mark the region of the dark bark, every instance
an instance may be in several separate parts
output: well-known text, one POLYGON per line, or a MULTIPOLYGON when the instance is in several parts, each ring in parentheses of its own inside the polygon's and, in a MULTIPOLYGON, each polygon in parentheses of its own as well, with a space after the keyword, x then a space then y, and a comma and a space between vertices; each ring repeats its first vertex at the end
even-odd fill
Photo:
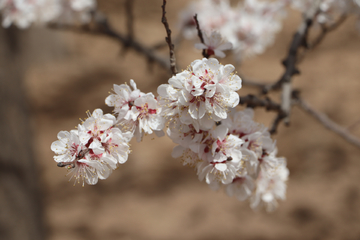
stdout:
POLYGON ((33 141, 31 132, 29 112, 27 108, 27 103, 23 86, 23 75, 21 43, 21 39, 27 34, 16 29, 12 28, 5 30, 0 28, 0 122, 0 206, 0 239, 5 240, 40 240, 44 239, 41 198, 37 178, 38 176, 32 148, 33 141))

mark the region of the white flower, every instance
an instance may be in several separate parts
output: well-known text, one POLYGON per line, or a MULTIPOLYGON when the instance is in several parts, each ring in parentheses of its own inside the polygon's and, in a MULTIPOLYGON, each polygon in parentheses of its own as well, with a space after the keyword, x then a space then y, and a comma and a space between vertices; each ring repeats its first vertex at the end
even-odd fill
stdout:
POLYGON ((243 201, 247 199, 252 195, 255 188, 255 184, 254 180, 251 176, 247 175, 245 176, 239 177, 235 177, 232 183, 227 185, 226 190, 226 191, 229 196, 235 196, 239 201, 243 201))
POLYGON ((119 129, 114 126, 116 120, 114 116, 110 114, 103 115, 102 109, 96 109, 83 123, 78 125, 78 130, 72 130, 71 132, 61 131, 58 135, 58 140, 51 145, 51 149, 58 155, 53 158, 60 167, 66 166, 70 171, 69 173, 75 178, 75 182, 92 184, 96 184, 99 179, 106 179, 117 166, 118 164, 122 164, 127 161, 128 155, 130 151, 128 142, 130 141, 133 135, 131 132, 124 133, 119 129))
POLYGON ((196 60, 191 63, 191 77, 185 80, 184 87, 182 90, 182 96, 180 97, 180 101, 184 106, 188 106, 188 111, 193 119, 202 119, 207 112, 210 118, 214 118, 214 121, 218 121, 227 117, 227 110, 236 106, 239 101, 239 95, 235 92, 241 88, 241 80, 239 76, 232 74, 234 67, 230 65, 221 66, 217 60, 213 58, 209 59, 205 58, 201 60, 196 60))
POLYGON ((229 118, 223 121, 222 120, 222 125, 229 127, 229 133, 237 136, 243 140, 244 142, 241 147, 241 150, 244 156, 245 155, 247 159, 246 165, 248 173, 253 173, 257 171, 258 166, 263 157, 269 155, 275 148, 275 142, 271 139, 266 127, 261 124, 256 122, 252 119, 254 114, 252 109, 248 108, 243 111, 232 111, 229 118))
POLYGON ((71 175, 69 182, 73 177, 74 179, 74 185, 77 183, 81 184, 81 181, 83 187, 85 182, 90 185, 95 185, 98 181, 99 176, 98 172, 104 171, 103 170, 103 168, 101 164, 97 161, 89 160, 85 158, 86 159, 83 159, 77 160, 72 168, 68 168, 70 169, 68 175, 71 175))
POLYGON ((169 123, 169 126, 167 130, 167 134, 173 141, 173 142, 181 145, 187 148, 190 147, 194 150, 198 144, 201 144, 209 134, 208 131, 205 131, 201 130, 197 131, 192 124, 187 125, 182 123, 181 122, 179 118, 175 118, 174 120, 169 123))
POLYGON ((186 79, 189 78, 191 73, 188 71, 184 71, 182 72, 177 74, 168 80, 169 84, 162 84, 158 87, 157 91, 159 95, 158 100, 158 102, 162 109, 161 115, 166 118, 171 117, 181 112, 180 106, 182 105, 180 101, 180 98, 182 94, 181 90, 184 88, 186 79))
POLYGON ((60 131, 57 136, 59 140, 53 142, 51 146, 51 150, 55 152, 54 160, 59 163, 64 162, 68 163, 69 162, 73 162, 84 148, 84 146, 80 144, 79 136, 78 135, 76 130, 73 130, 69 132, 65 131, 60 131))
POLYGON ((289 171, 284 164, 277 168, 273 175, 269 176, 260 172, 257 180, 256 181, 256 190, 254 194, 250 200, 252 208, 257 208, 262 205, 265 205, 267 211, 272 211, 276 209, 278 205, 277 201, 278 199, 285 200, 286 188, 286 182, 288 178, 289 171))
POLYGON ((96 4, 96 1, 94 0, 70 0, 70 5, 73 10, 78 11, 82 11, 84 10, 93 8, 96 4))
POLYGON ((191 2, 187 9, 183 10, 180 14, 179 19, 179 24, 184 36, 189 39, 197 36, 196 26, 194 18, 194 14, 198 14, 198 19, 200 26, 202 30, 210 31, 214 29, 220 29, 228 20, 233 15, 233 11, 228 0, 223 0, 219 1, 215 0, 202 0, 195 2, 191 2))
MULTIPOLYGON (((211 138, 204 141, 204 146, 201 147, 199 151, 199 156, 202 158, 203 162, 199 163, 197 167, 198 170, 199 180, 201 180, 205 178, 207 183, 211 185, 213 181, 216 181, 223 184, 228 184, 232 182, 236 175, 240 176, 246 173, 244 167, 244 162, 242 158, 242 152, 240 151, 240 147, 243 141, 237 137, 233 135, 228 135, 228 129, 224 126, 219 126, 214 130, 210 132, 211 138)), ((216 188, 216 184, 211 187, 216 188)))
MULTIPOLYGON (((238 170, 241 168, 241 163, 239 160, 238 162, 234 161, 225 161, 227 160, 220 162, 213 162, 209 163, 204 161, 199 163, 197 166, 199 180, 201 181, 205 178, 207 184, 212 185, 214 181, 215 182, 224 184, 228 184, 232 182, 236 175, 238 170)), ((216 184, 214 187, 216 188, 216 184)))
POLYGON ((226 56, 224 52, 223 51, 232 49, 232 43, 225 41, 220 33, 216 31, 212 31, 209 37, 204 31, 203 37, 204 41, 204 43, 199 43, 195 44, 195 48, 200 49, 204 49, 209 56, 214 55, 218 57, 223 58, 226 56))
POLYGON ((58 166, 62 167, 66 166, 69 171, 68 175, 71 175, 70 181, 73 177, 75 179, 74 184, 77 182, 82 183, 83 187, 85 182, 92 185, 97 183, 99 176, 103 176, 103 174, 108 169, 103 167, 99 161, 94 161, 91 159, 89 154, 90 150, 86 148, 86 146, 82 145, 79 139, 78 132, 75 130, 69 131, 71 132, 63 131, 59 132, 57 141, 53 142, 51 146, 51 150, 55 152, 58 156, 54 156, 54 160, 58 162, 58 166))
POLYGON ((93 142, 93 140, 99 141, 103 140, 106 136, 104 135, 105 131, 109 129, 114 126, 116 122, 116 118, 112 115, 111 114, 107 114, 103 115, 103 111, 100 109, 95 109, 92 114, 89 114, 89 118, 88 118, 80 125, 79 123, 78 129, 81 143, 88 146, 93 142))
MULTIPOLYGON (((343 14, 352 14, 350 13, 358 14, 360 13, 359 9, 360 5, 358 0, 320 0, 319 12, 316 17, 317 23, 322 24, 332 24, 343 14)), ((313 1, 309 0, 292 0, 292 7, 301 11, 301 12, 305 12, 309 10, 313 5, 313 1)))
POLYGON ((112 94, 105 99, 105 103, 110 107, 114 107, 114 111, 117 115, 117 119, 120 120, 124 118, 129 112, 134 104, 134 101, 138 98, 144 95, 139 89, 138 90, 136 84, 131 78, 130 83, 130 84, 133 89, 133 90, 126 84, 116 85, 115 83, 113 87, 115 94, 112 94))
POLYGON ((240 149, 240 147, 243 143, 244 141, 237 137, 233 135, 232 134, 228 135, 228 129, 224 126, 219 126, 213 131, 211 131, 211 135, 214 140, 211 147, 211 154, 212 155, 208 154, 208 161, 211 162, 217 162, 230 161, 229 157, 230 159, 235 161, 238 162, 242 159, 242 153, 240 149))
POLYGON ((172 157, 175 158, 180 158, 181 161, 184 166, 196 167, 198 163, 202 161, 203 160, 199 159, 198 154, 193 151, 189 148, 184 147, 180 145, 179 145, 175 147, 174 148, 172 152, 172 157))
POLYGON ((270 135, 267 130, 267 129, 264 125, 254 121, 253 119, 254 115, 254 113, 253 109, 249 108, 246 109, 241 111, 231 111, 230 116, 230 117, 223 121, 221 123, 229 127, 229 132, 240 137, 251 134, 256 132, 260 132, 267 136, 271 136, 270 135))
MULTIPOLYGON (((268 46, 273 43, 275 34, 281 29, 281 21, 285 15, 285 1, 271 1, 245 0, 242 4, 238 4, 237 7, 231 7, 230 2, 226 0, 219 1, 211 0, 200 0, 196 4, 192 4, 182 15, 181 19, 183 27, 182 29, 185 36, 196 38, 196 31, 193 19, 194 13, 198 13, 198 19, 202 32, 207 33, 218 31, 224 39, 232 43, 233 47, 233 51, 237 60, 242 60, 257 54, 263 53, 268 46)), ((202 44, 201 49, 207 49, 202 44)), ((206 42, 205 46, 210 46, 206 42)))
POLYGON ((90 156, 104 162, 112 168, 110 169, 115 169, 118 162, 119 163, 123 163, 127 161, 129 150, 128 142, 130 141, 133 136, 131 132, 127 132, 123 133, 120 129, 114 127, 116 120, 114 116, 110 114, 103 115, 102 109, 96 109, 92 114, 83 124, 78 126, 80 140, 90 151, 90 156))
POLYGON ((130 114, 125 116, 124 118, 127 122, 120 123, 125 126, 128 125, 129 129, 133 129, 135 135, 138 142, 141 141, 145 133, 152 134, 154 130, 156 134, 157 133, 162 132, 165 124, 165 119, 161 115, 161 108, 157 101, 152 93, 148 93, 138 98, 134 102, 134 106, 132 106, 130 114))
POLYGON ((36 16, 37 5, 38 1, 34 0, 35 1, 27 0, 2 0, 0 3, 0 9, 2 13, 3 21, 2 23, 3 27, 8 27, 13 23, 20 28, 26 28, 30 26, 35 20, 36 22, 37 14, 36 16))
POLYGON ((193 61, 188 69, 181 72, 169 79, 169 84, 163 84, 158 87, 159 99, 159 103, 164 110, 162 114, 165 117, 179 117, 182 123, 188 125, 192 125, 197 131, 202 130, 208 130, 212 128, 215 122, 226 119, 228 109, 237 106, 240 98, 236 92, 241 88, 241 78, 233 73, 235 68, 230 64, 223 66, 215 58, 205 59, 193 61))
POLYGON ((55 22, 59 24, 69 24, 82 23, 86 23, 90 22, 91 18, 91 11, 95 9, 96 7, 96 0, 55 0, 58 2, 59 6, 59 11, 56 17, 54 17, 51 21, 55 22))

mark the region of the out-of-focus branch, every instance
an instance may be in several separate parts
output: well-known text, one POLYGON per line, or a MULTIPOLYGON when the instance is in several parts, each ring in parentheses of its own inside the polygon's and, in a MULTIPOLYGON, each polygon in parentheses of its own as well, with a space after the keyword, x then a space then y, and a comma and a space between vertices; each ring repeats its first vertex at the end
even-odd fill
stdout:
POLYGON ((265 94, 272 90, 277 90, 281 88, 283 83, 291 81, 291 77, 294 75, 299 74, 299 71, 296 66, 303 58, 306 52, 313 49, 319 45, 323 40, 328 33, 336 29, 346 20, 348 15, 346 13, 342 14, 336 22, 328 26, 324 25, 321 25, 321 32, 315 39, 312 43, 308 43, 307 40, 309 30, 312 25, 314 17, 315 17, 318 11, 319 5, 319 0, 314 1, 311 9, 307 11, 307 13, 304 17, 304 19, 294 36, 286 58, 283 62, 283 64, 286 68, 284 73, 279 80, 272 84, 265 85, 262 89, 263 94, 265 94), (298 56, 298 51, 303 46, 304 50, 301 55, 302 56, 298 56))
POLYGON ((265 94, 271 90, 282 88, 281 101, 281 115, 280 112, 274 121, 272 132, 276 132, 277 125, 283 120, 287 126, 290 122, 291 100, 292 88, 292 84, 291 80, 294 75, 299 74, 299 71, 297 67, 298 55, 299 49, 306 46, 306 41, 310 27, 312 26, 313 20, 317 13, 320 5, 320 0, 314 0, 312 6, 306 13, 303 20, 294 36, 291 44, 289 48, 288 54, 283 63, 285 70, 283 74, 278 81, 273 84, 268 85, 263 88, 263 93, 265 94))
POLYGON ((319 45, 323 40, 326 35, 330 32, 337 29, 347 18, 349 16, 345 13, 343 14, 342 14, 336 22, 329 26, 323 25, 321 25, 321 32, 311 44, 308 44, 308 49, 313 49, 319 45))
POLYGON ((297 106, 298 106, 306 112, 308 113, 318 121, 326 128, 334 132, 340 136, 348 142, 360 148, 360 138, 357 137, 353 135, 345 128, 339 125, 326 116, 325 114, 318 111, 314 109, 305 101, 299 97, 297 97, 296 100, 297 106))
POLYGON ((267 97, 263 99, 261 99, 251 94, 248 94, 250 95, 240 97, 240 99, 239 104, 244 105, 251 108, 262 107, 263 107, 268 111, 274 111, 278 113, 269 131, 272 134, 276 133, 276 132, 278 125, 282 119, 286 116, 286 113, 282 111, 281 105, 273 101, 269 98, 267 97))
POLYGON ((246 105, 246 107, 254 108, 259 107, 265 107, 266 110, 270 111, 274 111, 278 112, 281 111, 281 107, 280 104, 277 103, 272 101, 269 97, 264 97, 266 98, 262 99, 252 94, 250 94, 246 96, 240 96, 240 99, 239 104, 244 105, 246 105))
POLYGON ((251 87, 255 87, 261 89, 265 87, 266 85, 267 87, 267 83, 264 83, 258 80, 250 79, 249 79, 241 74, 238 74, 240 77, 242 81, 242 85, 250 86, 251 87))
POLYGON ((323 40, 328 33, 335 30, 343 23, 344 23, 348 16, 346 13, 343 13, 336 22, 328 26, 324 24, 321 25, 321 31, 318 36, 314 39, 312 43, 308 43, 306 48, 304 50, 301 55, 298 59, 298 63, 302 61, 309 50, 312 50, 316 48, 323 40))
MULTIPOLYGON (((200 40, 201 43, 205 44, 204 41, 204 40, 200 26, 197 18, 197 14, 194 15, 194 20, 196 25, 197 33, 198 31, 198 36, 200 40)), ((208 58, 211 56, 207 53, 206 49, 203 49, 202 53, 203 57, 208 58)))
POLYGON ((170 64, 166 59, 159 55, 150 48, 146 46, 140 42, 134 39, 129 39, 127 35, 121 33, 113 29, 111 25, 108 22, 106 16, 98 12, 95 12, 93 17, 94 21, 91 25, 86 25, 79 27, 68 25, 49 24, 48 27, 55 29, 68 30, 77 31, 90 34, 96 34, 106 36, 114 39, 122 44, 124 48, 130 48, 134 50, 138 53, 144 55, 150 63, 156 62, 160 66, 165 69, 170 69, 170 64))
POLYGON ((171 40, 171 31, 168 22, 167 22, 165 6, 166 8, 166 0, 163 0, 162 11, 162 22, 164 25, 166 30, 167 36, 165 39, 168 44, 170 53, 170 68, 173 75, 176 75, 177 72, 176 67, 176 62, 174 50, 174 45, 171 40))
POLYGON ((133 13, 133 5, 135 1, 136 0, 126 0, 125 3, 126 18, 127 32, 129 40, 130 42, 134 37, 134 28, 133 24, 134 20, 133 13))
POLYGON ((302 47, 306 47, 306 41, 309 29, 312 26, 313 20, 318 11, 320 0, 315 0, 311 8, 307 11, 305 16, 296 33, 294 34, 292 42, 289 48, 287 57, 283 60, 283 64, 285 67, 285 71, 278 81, 272 84, 268 85, 263 89, 263 93, 265 94, 272 90, 279 89, 284 82, 290 82, 293 75, 300 73, 296 66, 298 55, 298 50, 302 47))

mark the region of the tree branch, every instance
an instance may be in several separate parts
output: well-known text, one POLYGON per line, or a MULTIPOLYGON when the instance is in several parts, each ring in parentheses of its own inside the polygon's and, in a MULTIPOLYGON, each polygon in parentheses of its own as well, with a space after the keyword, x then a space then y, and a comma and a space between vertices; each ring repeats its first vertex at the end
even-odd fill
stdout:
POLYGON ((343 14, 342 14, 336 22, 329 26, 321 25, 321 32, 313 42, 312 44, 309 44, 308 49, 313 49, 319 45, 322 41, 326 35, 327 34, 332 31, 337 29, 347 18, 347 14, 345 13, 343 14))
POLYGON ((177 72, 176 67, 176 62, 174 50, 174 44, 172 44, 171 37, 171 31, 169 25, 167 21, 165 8, 166 6, 166 0, 163 0, 162 11, 162 22, 164 25, 166 30, 167 36, 165 39, 168 44, 170 53, 170 68, 173 75, 176 75, 177 72))
MULTIPOLYGON (((197 14, 194 15, 194 20, 196 25, 197 33, 198 31, 198 36, 201 42, 201 43, 205 44, 204 41, 204 40, 201 29, 200 30, 200 26, 197 18, 197 14)), ((203 57, 208 58, 211 56, 207 53, 206 49, 203 49, 202 53, 203 57)))
POLYGON ((151 48, 147 47, 140 42, 134 39, 129 39, 127 35, 121 33, 116 31, 112 27, 108 22, 106 16, 105 16, 99 12, 95 12, 93 17, 94 21, 94 26, 86 25, 79 28, 74 26, 68 25, 48 24, 48 27, 54 29, 77 31, 89 34, 94 34, 106 36, 112 38, 117 41, 121 43, 125 48, 131 48, 140 54, 144 55, 150 63, 155 62, 165 69, 168 70, 170 66, 169 62, 164 58, 155 53, 151 48))
POLYGON ((240 96, 240 99, 239 104, 244 105, 245 105, 250 108, 263 107, 268 111, 274 111, 278 112, 281 111, 281 107, 280 104, 274 102, 268 97, 264 98, 266 99, 261 99, 252 94, 248 94, 247 96, 240 96))
POLYGON ((360 148, 360 139, 357 137, 353 135, 345 128, 339 125, 326 116, 325 114, 318 111, 314 109, 305 101, 299 97, 297 97, 296 100, 297 106, 301 107, 304 111, 308 113, 318 121, 326 128, 334 132, 344 139, 348 142, 354 145, 359 148, 360 148))
POLYGON ((246 104, 247 107, 254 108, 259 107, 263 107, 268 111, 274 111, 278 113, 269 131, 271 135, 272 134, 276 133, 276 132, 278 125, 285 116, 286 118, 286 113, 282 111, 281 105, 277 103, 272 101, 270 98, 266 97, 265 99, 261 99, 251 94, 248 94, 250 95, 240 97, 240 99, 239 104, 244 105, 246 104))
POLYGON ((127 32, 129 41, 131 41, 134 37, 134 28, 133 24, 134 20, 133 13, 133 5, 135 1, 136 0, 126 0, 125 5, 126 16, 127 32))
POLYGON ((305 48, 298 60, 298 63, 302 61, 309 50, 312 50, 316 48, 323 40, 328 33, 335 30, 347 19, 348 15, 345 13, 343 13, 336 22, 329 26, 327 26, 323 24, 321 26, 321 30, 320 34, 316 37, 312 43, 308 43, 307 46, 307 48, 305 48))
POLYGON ((283 63, 285 70, 283 74, 278 81, 272 84, 268 85, 263 88, 263 93, 265 94, 272 90, 282 88, 281 103, 281 116, 279 112, 279 114, 274 121, 273 128, 272 127, 273 132, 276 132, 276 128, 282 119, 286 123, 284 124, 289 125, 290 121, 291 102, 292 86, 291 80, 293 76, 300 73, 297 67, 298 57, 298 52, 301 47, 306 47, 306 41, 310 27, 312 26, 313 20, 317 13, 320 5, 320 0, 315 0, 312 6, 306 13, 306 14, 296 33, 294 34, 293 39, 288 51, 288 54, 283 63))

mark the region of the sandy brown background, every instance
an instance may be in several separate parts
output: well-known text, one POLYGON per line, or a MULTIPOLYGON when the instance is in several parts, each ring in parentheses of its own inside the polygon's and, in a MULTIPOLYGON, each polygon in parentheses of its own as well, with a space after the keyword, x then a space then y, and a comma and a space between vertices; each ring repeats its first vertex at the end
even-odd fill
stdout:
MULTIPOLYGON (((134 79, 143 92, 156 92, 157 85, 167 82, 170 74, 155 64, 149 67, 143 57, 130 50, 124 53, 118 43, 105 37, 38 28, 26 30, 24 61, 26 68, 24 83, 27 90, 32 117, 36 163, 38 165, 48 240, 68 240, 147 239, 151 240, 174 239, 246 239, 250 240, 281 239, 360 239, 360 150, 327 130, 298 108, 293 109, 290 128, 280 126, 276 138, 278 142, 279 155, 287 158, 290 171, 286 201, 280 203, 278 210, 270 214, 263 211, 253 212, 247 203, 229 197, 222 191, 214 192, 208 188, 204 182, 199 182, 194 170, 183 166, 170 155, 174 144, 166 137, 160 138, 146 137, 142 143, 132 142, 132 153, 127 161, 107 179, 94 186, 73 186, 65 176, 67 170, 56 167, 50 147, 59 131, 73 129, 79 122, 78 118, 86 118, 85 111, 101 107, 106 112, 112 111, 103 103, 114 83, 119 84, 134 79)), ((301 90, 303 97, 317 109, 321 110, 343 126, 349 126, 360 119, 359 105, 360 101, 360 36, 355 27, 355 18, 350 18, 336 32, 329 34, 321 46, 309 54, 300 66, 301 75, 294 78, 294 86, 301 90)), ((282 32, 278 34, 276 43, 265 54, 247 61, 241 66, 241 72, 250 78, 273 81, 281 75, 283 68, 280 63, 285 55, 291 38, 301 19, 300 13, 290 12, 282 32)), ((135 5, 135 28, 136 38, 148 45, 156 44, 166 36, 161 20, 161 0, 136 0, 135 5)), ((101 0, 98 5, 118 30, 125 32, 123 0, 101 0)), ((192 43, 184 41, 178 48, 176 58, 183 69, 193 60, 201 57, 200 53, 193 49, 192 43)), ((169 22, 176 36, 178 32, 176 27, 178 12, 186 6, 188 1, 169 1, 167 10, 169 22)), ((268 126, 275 115, 257 109, 255 118, 268 126)), ((244 87, 238 94, 243 95, 256 90, 244 87)), ((360 124, 351 131, 360 137, 360 124)), ((232 63, 232 57, 227 57, 222 63, 232 63)), ((166 47, 162 53, 167 56, 166 47)), ((274 94, 275 101, 280 98, 274 94)))

